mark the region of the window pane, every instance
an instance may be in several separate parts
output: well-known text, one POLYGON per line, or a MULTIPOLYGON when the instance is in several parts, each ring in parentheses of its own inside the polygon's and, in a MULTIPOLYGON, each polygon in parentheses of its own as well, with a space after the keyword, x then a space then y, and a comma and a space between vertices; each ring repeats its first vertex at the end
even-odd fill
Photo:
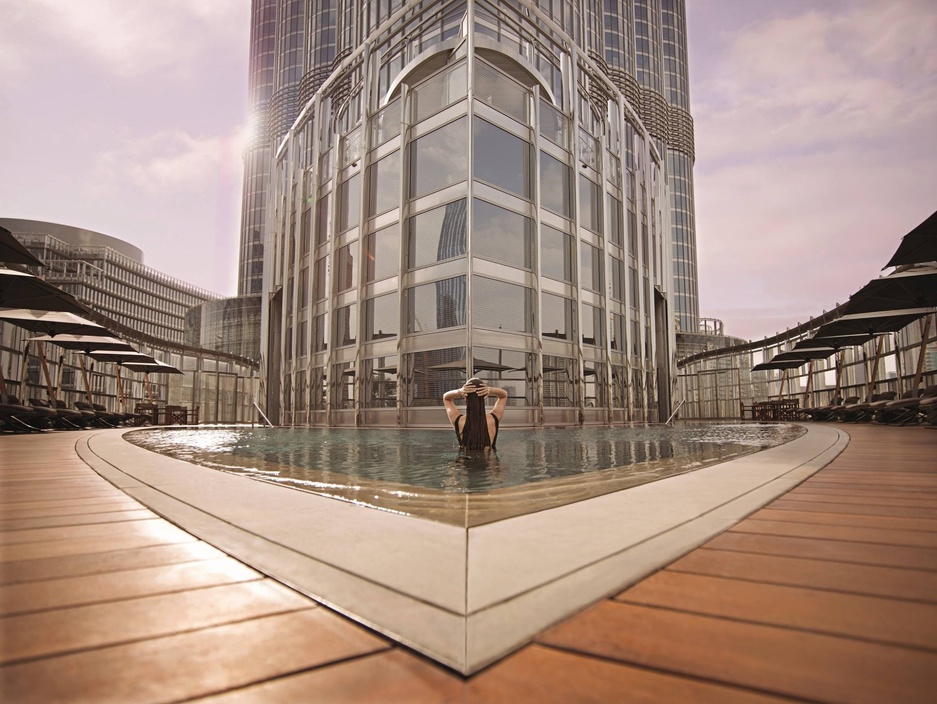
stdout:
POLYGON ((360 186, 361 180, 360 173, 348 179, 339 186, 338 197, 339 232, 343 232, 358 225, 360 212, 360 203, 361 191, 360 186))
POLYGON ((548 355, 543 355, 543 405, 550 407, 569 407, 575 405, 573 379, 575 359, 548 355))
POLYGON ((406 291, 406 302, 408 314, 407 325, 407 333, 429 332, 435 330, 465 325, 466 281, 464 276, 459 276, 433 283, 413 287, 406 291))
POLYGON ((354 408, 354 382, 353 365, 349 362, 332 365, 332 375, 331 379, 332 393, 332 407, 339 409, 354 408))
POLYGON ((323 314, 316 317, 313 322, 312 353, 325 351, 328 345, 327 340, 327 314, 323 314))
POLYGON ((339 347, 353 345, 356 343, 357 330, 357 308, 356 303, 336 309, 334 313, 335 337, 335 345, 339 347))
POLYGON ((376 281, 393 276, 398 273, 399 259, 399 238, 396 224, 373 233, 366 238, 366 270, 367 281, 376 281))
POLYGON ((604 314, 602 309, 587 304, 583 304, 583 312, 581 324, 582 330, 582 341, 584 345, 604 346, 605 340, 604 314))
POLYGON ((580 225, 593 232, 601 234, 602 230, 602 212, 601 191, 599 186, 589 179, 581 175, 579 181, 580 195, 580 225))
POLYGON ((611 298, 618 301, 624 301, 624 265, 623 261, 615 257, 610 257, 610 266, 612 278, 611 294, 611 298))
POLYGON ((334 275, 335 281, 335 289, 336 293, 355 288, 357 287, 357 268, 355 264, 355 259, 357 251, 357 243, 355 242, 343 247, 336 252, 335 262, 336 262, 334 275))
POLYGON ((542 151, 540 157, 541 203, 543 207, 556 213, 569 217, 570 213, 571 193, 570 168, 542 151))
POLYGON ((462 199, 434 209, 408 219, 408 268, 412 269, 464 255, 466 250, 466 200, 462 199))
POLYGON ((317 247, 323 244, 328 240, 329 234, 328 228, 329 210, 329 206, 328 195, 324 195, 317 203, 316 234, 316 245, 317 247))
POLYGON ((541 325, 542 336, 558 339, 567 340, 573 339, 574 327, 573 328, 574 317, 572 300, 551 294, 543 293, 542 298, 541 325))
POLYGON ((524 198, 530 198, 530 145, 525 141, 479 118, 474 120, 474 177, 524 198))
POLYGON ((518 268, 531 269, 531 241, 532 221, 524 216, 481 200, 475 200, 473 214, 473 251, 477 256, 518 268))
POLYGON ((581 259, 580 263, 581 271, 581 284, 583 288, 594 291, 601 292, 603 284, 603 279, 601 251, 597 248, 582 241, 580 250, 581 254, 581 259))
POLYGON ((472 308, 473 320, 473 327, 485 328, 517 332, 530 332, 532 328, 532 296, 529 288, 483 277, 476 276, 474 280, 472 308))
POLYGON ((624 229, 621 208, 621 202, 616 198, 610 194, 606 194, 606 201, 607 205, 606 212, 606 220, 607 224, 606 235, 611 242, 619 246, 623 246, 623 235, 624 229))
POLYGON ((397 337, 399 314, 398 296, 394 293, 367 300, 365 304, 365 334, 368 341, 397 337))
POLYGON ((573 251, 574 239, 569 235, 546 225, 541 225, 541 264, 543 276, 571 283, 573 279, 573 251))
POLYGON ((404 406, 442 406, 442 394, 451 389, 460 387, 465 381, 465 368, 466 352, 465 347, 450 348, 419 352, 405 355, 404 380, 404 406), (457 364, 461 360, 463 365, 457 364))
POLYGON ((485 103, 523 123, 527 124, 528 93, 522 87, 493 68, 476 61, 474 77, 475 99, 485 103))
POLYGON ((328 262, 328 256, 323 256, 315 262, 314 283, 314 295, 317 302, 326 298, 326 286, 328 262))
POLYGON ((461 118, 416 140, 411 145, 410 160, 410 198, 416 198, 467 179, 467 118, 461 118))
POLYGON ((368 408, 391 408, 396 406, 397 388, 397 356, 388 356, 365 360, 363 366, 363 378, 364 376, 362 406, 368 408))
POLYGON ((398 206, 400 195, 400 151, 395 151, 380 160, 370 168, 369 212, 371 216, 377 215, 393 209, 398 206))

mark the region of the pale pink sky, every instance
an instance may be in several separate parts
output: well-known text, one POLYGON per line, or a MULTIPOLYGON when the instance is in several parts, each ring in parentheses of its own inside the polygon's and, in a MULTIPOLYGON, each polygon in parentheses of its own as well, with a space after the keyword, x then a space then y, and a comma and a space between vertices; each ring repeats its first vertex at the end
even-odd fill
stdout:
MULTIPOLYGON (((728 333, 748 338, 771 335, 836 305, 877 274, 904 234, 937 208, 937 4, 929 0, 783 0, 688 0, 691 100, 696 129, 696 203, 701 315, 723 319, 728 333)), ((235 293, 241 181, 241 136, 245 130, 249 0, 0 0, 0 216, 52 221, 100 231, 142 247, 148 266, 225 295, 235 293)))

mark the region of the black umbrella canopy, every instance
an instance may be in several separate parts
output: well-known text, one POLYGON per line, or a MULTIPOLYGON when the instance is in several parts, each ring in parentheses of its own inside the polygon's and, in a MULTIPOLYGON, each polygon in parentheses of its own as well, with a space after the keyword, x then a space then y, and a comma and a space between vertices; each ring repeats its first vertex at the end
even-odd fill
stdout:
POLYGON ((901 239, 900 246, 884 268, 903 265, 937 261, 937 211, 901 239))
POLYGON ((894 332, 903 328, 924 316, 934 312, 932 308, 917 308, 845 315, 840 318, 820 327, 812 338, 826 342, 824 338, 848 335, 864 334, 873 335, 894 332))
MULTIPOLYGON (((780 353, 771 358, 770 362, 777 362, 798 361, 802 363, 805 363, 811 359, 807 354, 791 351, 788 352, 780 353)), ((832 354, 832 349, 829 353, 832 354)))
POLYGON ((28 342, 48 342, 70 350, 77 350, 89 354, 94 351, 134 351, 133 347, 128 343, 115 337, 87 335, 62 335, 52 336, 46 335, 38 337, 30 338, 28 342))
POLYGON ((802 366, 807 363, 808 360, 804 359, 795 359, 780 361, 773 359, 770 361, 761 363, 752 368, 752 371, 780 370, 797 368, 802 366))
POLYGON ((43 310, 15 309, 0 309, 0 320, 17 326, 32 332, 50 336, 67 335, 87 335, 106 336, 110 334, 106 328, 71 312, 64 312, 43 310))
POLYGON ((4 268, 0 268, 0 308, 23 308, 39 310, 70 312, 80 315, 87 315, 87 309, 71 295, 31 274, 4 268))
POLYGON ((912 308, 920 308, 937 306, 937 267, 917 267, 872 280, 850 298, 843 312, 847 314, 853 314, 912 308))
POLYGON ((857 346, 861 345, 873 339, 875 335, 868 333, 862 333, 860 334, 827 335, 822 338, 818 338, 815 333, 814 337, 803 340, 794 345, 794 350, 798 351, 816 348, 833 348, 834 352, 844 347, 857 346))
POLYGON ((28 249, 15 239, 11 232, 5 228, 0 227, 0 262, 11 264, 21 264, 37 266, 44 266, 41 260, 30 253, 28 249))
POLYGON ((104 362, 112 362, 121 365, 131 362, 143 363, 147 364, 156 362, 155 358, 143 353, 135 351, 107 350, 97 350, 89 352, 89 356, 93 359, 104 362))
MULTIPOLYGON (((491 371, 500 372, 511 371, 515 369, 509 366, 476 358, 473 361, 473 368, 475 372, 484 371, 491 371)), ((466 360, 463 359, 431 366, 429 369, 441 371, 450 370, 456 370, 465 371, 466 367, 466 360)))
POLYGON ((805 346, 801 347, 799 342, 792 350, 776 355, 771 361, 783 361, 789 359, 795 359, 814 360, 827 358, 835 353, 836 349, 831 346, 805 346))
POLYGON ((155 373, 182 374, 184 372, 173 366, 155 359, 153 363, 145 363, 130 361, 123 364, 124 368, 133 371, 149 373, 155 373))

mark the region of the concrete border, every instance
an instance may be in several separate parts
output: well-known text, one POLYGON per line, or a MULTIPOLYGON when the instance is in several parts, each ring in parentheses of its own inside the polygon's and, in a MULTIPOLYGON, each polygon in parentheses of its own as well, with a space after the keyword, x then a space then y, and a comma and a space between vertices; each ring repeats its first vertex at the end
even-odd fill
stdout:
POLYGON ((80 439, 77 453, 96 472, 163 517, 240 560, 331 607, 463 673, 472 673, 528 642, 538 632, 668 564, 786 492, 832 461, 849 444, 846 433, 833 427, 808 425, 806 435, 780 446, 691 472, 564 506, 468 528, 386 512, 194 465, 150 452, 121 439, 125 430, 103 431, 80 439))

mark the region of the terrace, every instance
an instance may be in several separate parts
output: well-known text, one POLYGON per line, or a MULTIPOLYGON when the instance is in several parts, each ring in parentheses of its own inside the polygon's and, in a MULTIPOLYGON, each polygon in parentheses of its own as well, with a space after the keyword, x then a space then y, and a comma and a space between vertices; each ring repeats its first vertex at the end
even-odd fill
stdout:
POLYGON ((8 701, 294 701, 301 698, 331 701, 620 701, 626 691, 633 701, 929 701, 937 680, 937 473, 933 462, 937 435, 924 427, 903 428, 848 425, 849 445, 831 462, 780 497, 652 574, 534 637, 516 652, 467 678, 349 620, 167 522, 90 469, 76 453, 75 445, 100 431, 4 437, 2 519, 3 692, 8 701))

